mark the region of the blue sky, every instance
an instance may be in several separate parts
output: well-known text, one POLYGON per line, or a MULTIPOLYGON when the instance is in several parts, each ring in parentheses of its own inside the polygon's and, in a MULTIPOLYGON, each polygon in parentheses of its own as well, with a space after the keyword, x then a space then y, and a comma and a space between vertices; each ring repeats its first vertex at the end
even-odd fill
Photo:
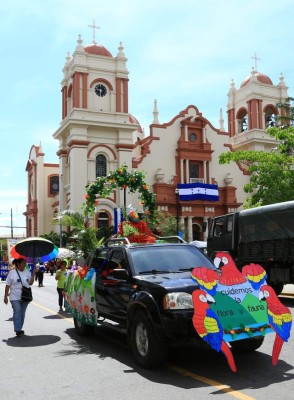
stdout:
MULTIPOLYGON (((115 57, 122 40, 129 70, 129 110, 139 121, 147 134, 152 121, 153 101, 157 98, 160 123, 167 122, 191 103, 215 126, 219 127, 219 111, 222 107, 225 121, 228 89, 233 78, 238 88, 243 79, 249 75, 254 64, 253 56, 256 51, 259 58, 257 70, 268 75, 277 86, 281 71, 289 88, 289 95, 294 96, 294 57, 293 53, 294 33, 292 28, 294 8, 293 0, 268 1, 262 0, 123 0, 11 0, 0 2, 0 31, 2 55, 0 65, 2 93, 1 99, 0 138, 1 181, 0 192, 0 225, 11 226, 11 211, 14 226, 25 226, 24 213, 27 201, 27 178, 25 170, 31 146, 42 144, 46 162, 58 162, 56 154, 58 143, 51 137, 61 122, 61 88, 62 72, 67 52, 73 53, 80 33, 85 45, 92 42, 93 36, 92 31, 88 26, 94 19, 100 28, 96 33, 96 41, 105 46, 115 57)), ((0 228, 0 235, 9 235, 11 228, 0 228)), ((26 230, 14 228, 14 234, 23 234, 26 230)))

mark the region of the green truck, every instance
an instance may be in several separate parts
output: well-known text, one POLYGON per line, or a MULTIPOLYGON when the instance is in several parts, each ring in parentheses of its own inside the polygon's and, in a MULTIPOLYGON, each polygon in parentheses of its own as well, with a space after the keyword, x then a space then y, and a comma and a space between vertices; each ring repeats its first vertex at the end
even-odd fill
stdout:
POLYGON ((273 287, 278 295, 282 292, 284 284, 294 284, 294 201, 273 204, 245 210, 212 218, 207 239, 207 252, 209 257, 213 258, 213 254, 218 251, 226 251, 230 253, 239 269, 248 264, 253 263, 261 265, 265 270, 268 276, 267 281, 273 287))

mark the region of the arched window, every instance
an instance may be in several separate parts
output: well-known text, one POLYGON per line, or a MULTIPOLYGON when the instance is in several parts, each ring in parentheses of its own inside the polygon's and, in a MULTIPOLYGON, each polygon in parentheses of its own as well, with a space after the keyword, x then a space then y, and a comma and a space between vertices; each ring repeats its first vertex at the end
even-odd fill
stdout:
POLYGON ((276 126, 276 118, 275 114, 270 114, 265 117, 266 124, 265 122, 266 127, 271 127, 276 126))
POLYGON ((242 132, 248 130, 248 119, 246 114, 242 120, 241 124, 242 124, 241 126, 242 132))
POLYGON ((238 133, 241 133, 248 130, 248 117, 247 110, 244 108, 243 108, 239 110, 236 117, 238 122, 238 133))
POLYGON ((191 160, 189 162, 189 172, 190 178, 199 178, 199 163, 197 161, 191 160))
POLYGON ((97 223, 99 231, 107 231, 107 230, 109 226, 109 217, 107 213, 103 211, 101 212, 99 212, 97 219, 98 225, 97 223))
POLYGON ((59 191, 59 176, 57 175, 55 176, 51 176, 49 179, 49 195, 52 196, 56 195, 59 191))
POLYGON ((264 121, 265 128, 276 126, 276 111, 274 107, 270 105, 269 106, 265 108, 264 112, 265 122, 264 121))
POLYGON ((99 177, 106 176, 107 172, 107 168, 106 157, 103 155, 99 154, 96 158, 96 177, 99 177))

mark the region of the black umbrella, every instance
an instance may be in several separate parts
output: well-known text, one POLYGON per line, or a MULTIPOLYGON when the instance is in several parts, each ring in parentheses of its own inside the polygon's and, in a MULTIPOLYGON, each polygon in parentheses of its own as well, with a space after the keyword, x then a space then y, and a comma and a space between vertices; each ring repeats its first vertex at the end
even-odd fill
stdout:
POLYGON ((54 243, 46 239, 39 237, 31 237, 18 242, 11 250, 11 255, 13 258, 17 258, 21 257, 25 258, 27 262, 32 263, 36 262, 36 259, 43 262, 48 261, 56 257, 58 251, 58 247, 54 245, 54 243))

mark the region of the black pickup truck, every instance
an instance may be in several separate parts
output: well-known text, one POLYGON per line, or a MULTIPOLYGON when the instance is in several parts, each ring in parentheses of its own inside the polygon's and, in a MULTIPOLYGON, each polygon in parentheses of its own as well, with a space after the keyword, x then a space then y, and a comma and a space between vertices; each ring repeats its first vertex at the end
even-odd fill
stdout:
POLYGON ((267 281, 275 290, 277 294, 281 294, 284 284, 294 283, 294 201, 290 201, 244 210, 238 212, 216 217, 212 219, 207 240, 207 253, 211 258, 216 251, 226 251, 230 253, 234 259, 237 266, 240 270, 244 265, 251 263, 260 264, 265 270, 268 276, 267 281))
MULTIPOLYGON (((104 323, 108 320, 117 324, 125 331, 134 356, 139 365, 145 368, 150 368, 160 364, 165 360, 170 346, 193 343, 195 339, 201 340, 194 329, 192 321, 193 313, 192 293, 199 286, 191 278, 191 272, 195 267, 200 266, 210 269, 216 269, 212 261, 195 246, 187 243, 180 242, 180 238, 175 238, 175 243, 143 244, 134 244, 126 243, 127 239, 113 239, 108 241, 106 245, 96 250, 88 264, 92 268, 96 270, 95 296, 98 325, 104 323)), ((264 338, 260 337, 232 342, 231 346, 237 350, 253 351, 261 346, 264 338)), ((83 336, 94 330, 95 326, 90 325, 74 316, 75 327, 78 334, 83 336)), ((163 243, 167 238, 162 238, 163 243)))

